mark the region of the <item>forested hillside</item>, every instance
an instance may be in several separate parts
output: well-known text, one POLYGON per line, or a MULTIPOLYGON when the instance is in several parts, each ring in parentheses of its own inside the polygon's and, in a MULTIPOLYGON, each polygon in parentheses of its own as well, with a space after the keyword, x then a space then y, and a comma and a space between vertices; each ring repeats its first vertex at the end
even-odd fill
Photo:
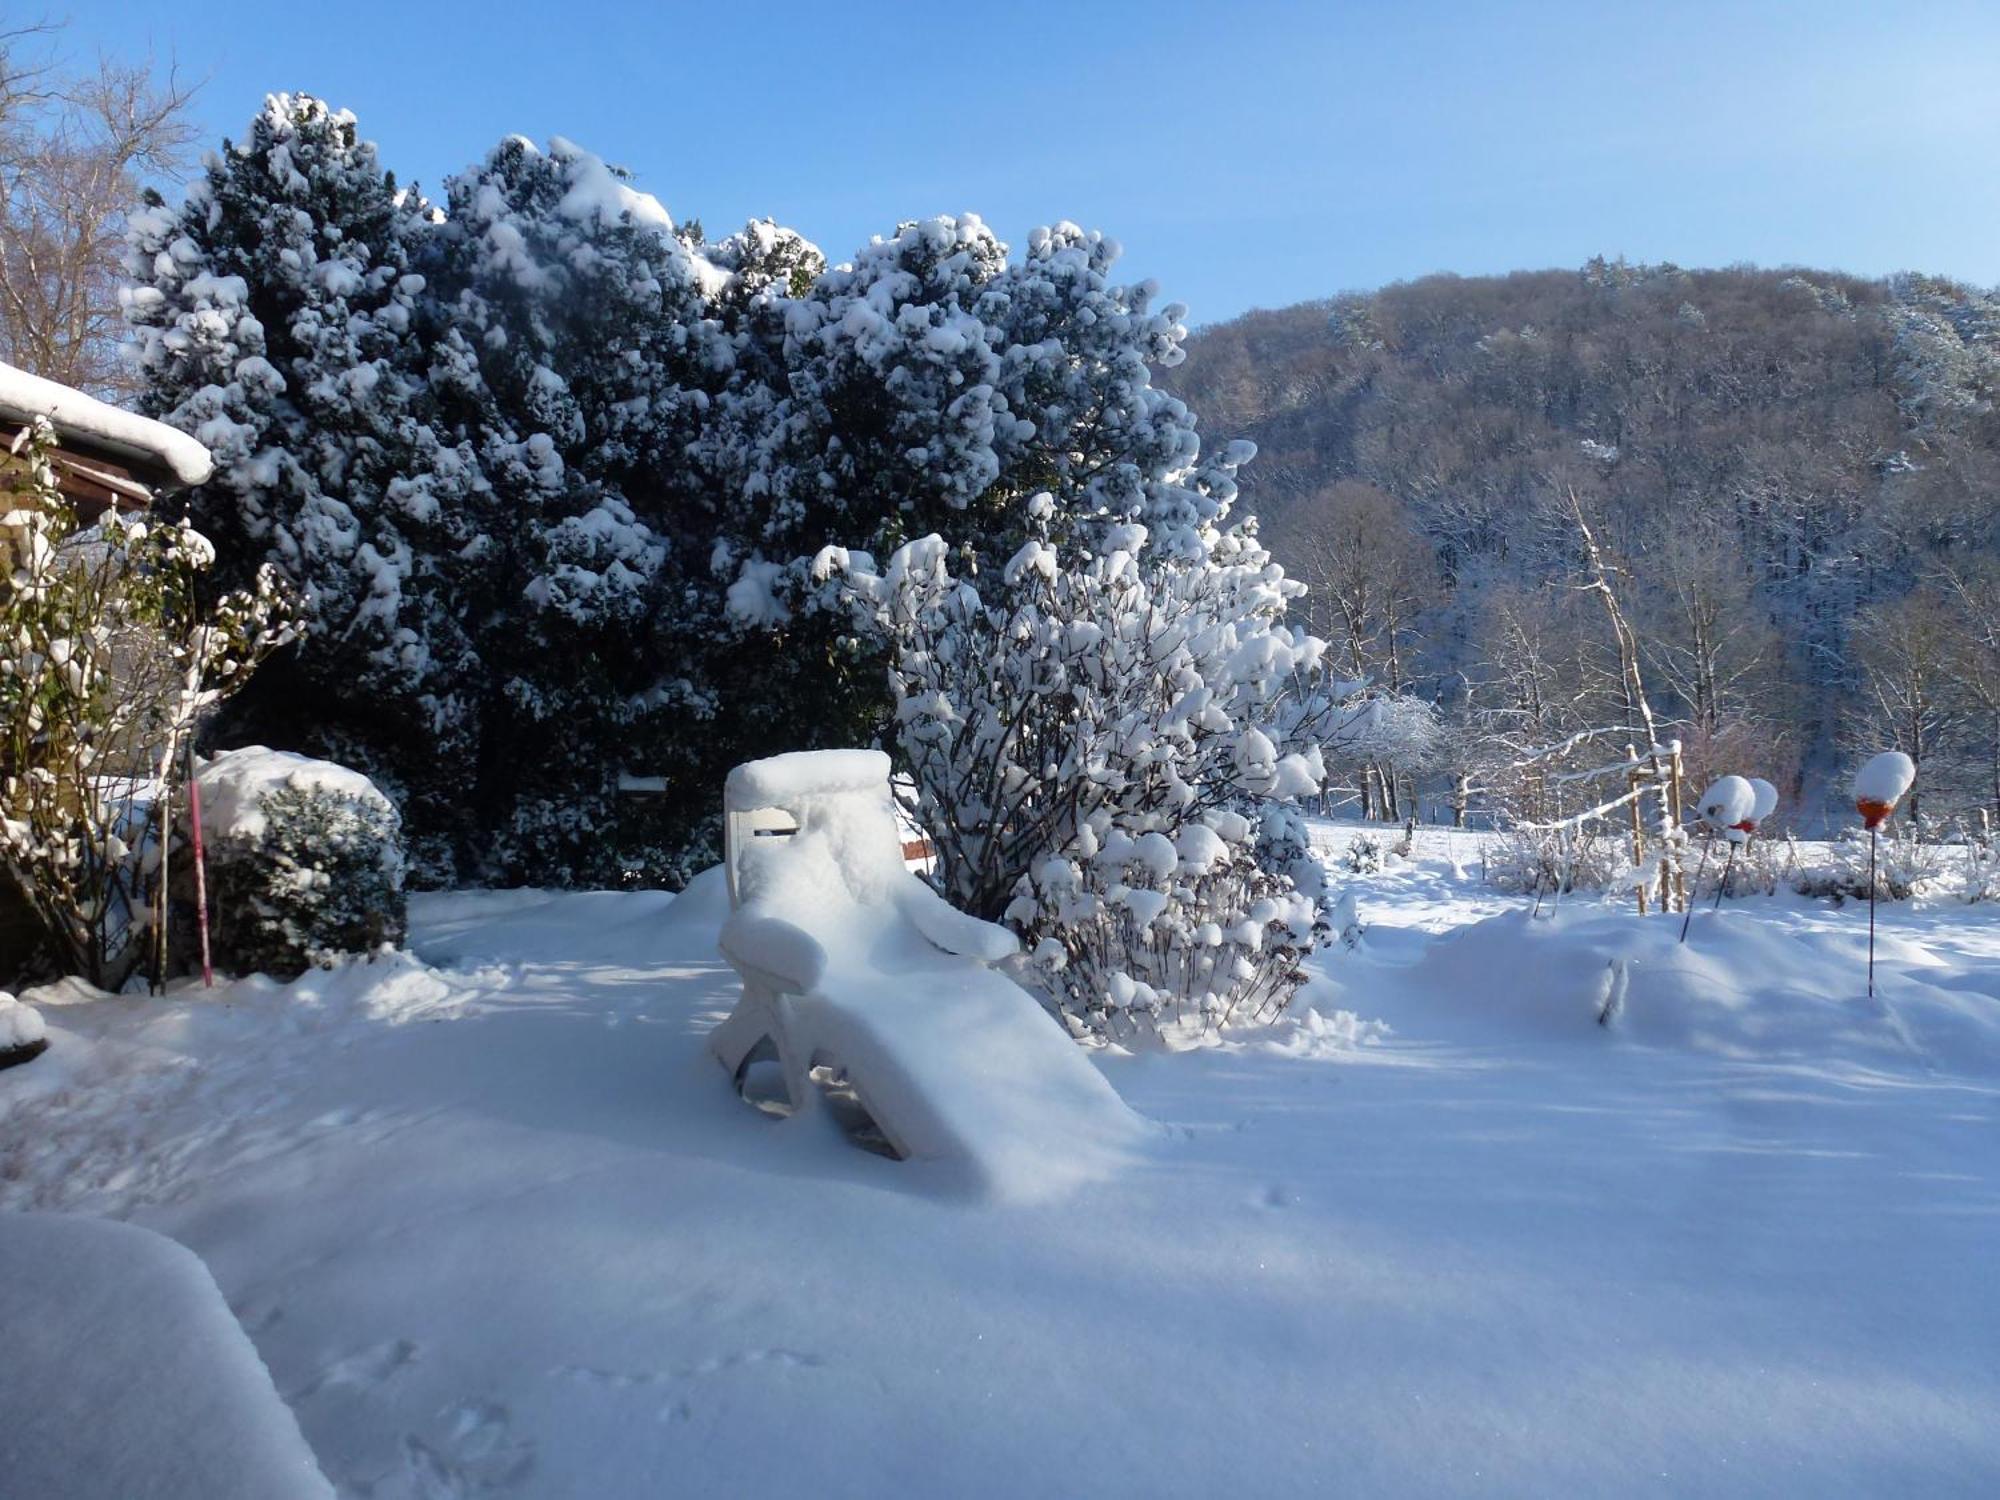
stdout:
POLYGON ((2000 535, 2000 300, 1952 282, 1914 276, 1874 282, 1820 271, 1687 270, 1594 261, 1580 270, 1428 279, 1247 316, 1200 332, 1168 381, 1200 415, 1206 433, 1258 442, 1242 486, 1280 560, 1313 584, 1317 626, 1378 683, 1433 694, 1459 732, 1426 769, 1434 784, 1446 761, 1477 762, 1481 729, 1530 719, 1547 735, 1590 720, 1605 679, 1603 619, 1570 588, 1578 548, 1570 492, 1626 569, 1620 588, 1645 644, 1649 689, 1702 769, 1764 769, 1817 800, 1831 756, 1847 743, 1898 744, 1919 758, 1929 812, 1962 814, 2000 801, 2000 661, 1994 641, 2000 535))

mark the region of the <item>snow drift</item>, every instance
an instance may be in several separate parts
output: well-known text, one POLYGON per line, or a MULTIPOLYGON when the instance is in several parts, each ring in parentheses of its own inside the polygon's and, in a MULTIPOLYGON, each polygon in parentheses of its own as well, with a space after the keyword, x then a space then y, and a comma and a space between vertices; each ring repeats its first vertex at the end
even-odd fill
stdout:
POLYGON ((1689 944, 1678 944, 1679 921, 1635 919, 1629 912, 1584 907, 1539 920, 1515 911, 1474 923, 1431 946, 1409 972, 1410 985, 1402 1002, 1436 1025, 1481 1035, 1598 1041, 1603 1034, 1594 1023, 1607 998, 1607 976, 1620 964, 1630 979, 1609 1031, 1640 1044, 1730 1057, 1888 1070, 1943 1070, 1988 1076, 2000 1074, 2000 1010, 1990 995, 1956 984, 1957 975, 1910 940, 1885 936, 1882 951, 1895 957, 1902 969, 1873 1001, 1865 993, 1865 928, 1849 934, 1805 934, 1784 929, 1748 911, 1696 912, 1689 944), (1935 971, 1939 984, 1918 976, 1935 971))
POLYGON ((160 1234, 113 1221, 38 1214, 0 1214, 0 1322, 7 1352, 0 1360, 0 1491, 18 1497, 116 1497, 120 1500, 332 1500, 333 1493, 257 1354, 199 1258, 160 1234))

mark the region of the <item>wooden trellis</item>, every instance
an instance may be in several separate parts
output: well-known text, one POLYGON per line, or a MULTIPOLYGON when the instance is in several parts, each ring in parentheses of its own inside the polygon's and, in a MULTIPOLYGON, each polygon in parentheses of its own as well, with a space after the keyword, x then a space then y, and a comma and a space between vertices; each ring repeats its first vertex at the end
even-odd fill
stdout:
MULTIPOLYGON (((1626 775, 1631 819, 1633 860, 1636 867, 1644 866, 1647 844, 1641 803, 1648 792, 1658 789, 1665 828, 1679 830, 1683 815, 1682 748, 1677 739, 1665 747, 1653 746, 1644 761, 1631 743, 1626 748, 1628 767, 1626 775)), ((1686 910, 1687 901, 1686 875, 1678 859, 1662 858, 1657 881, 1657 908, 1664 913, 1686 910)), ((1635 887, 1638 910, 1643 916, 1648 910, 1648 886, 1643 881, 1635 887)))
MULTIPOLYGON (((1575 815, 1548 823, 1521 825, 1534 831, 1573 832, 1628 808, 1634 866, 1644 868, 1649 839, 1644 804, 1651 797, 1658 807, 1655 834, 1663 847, 1657 876, 1635 883, 1638 910, 1644 915, 1654 903, 1663 914, 1685 911, 1688 897, 1686 875, 1675 852, 1684 814, 1682 746, 1678 740, 1662 743, 1643 685, 1637 636, 1619 605, 1610 580, 1610 571, 1573 490, 1568 497, 1586 558, 1587 580, 1580 587, 1597 595, 1605 609, 1617 645, 1626 724, 1644 735, 1646 746, 1643 755, 1634 741, 1626 744, 1624 761, 1557 777, 1559 784, 1624 777, 1625 792, 1575 815)), ((1564 753, 1580 741, 1616 731, 1597 729, 1584 731, 1530 759, 1564 753)))

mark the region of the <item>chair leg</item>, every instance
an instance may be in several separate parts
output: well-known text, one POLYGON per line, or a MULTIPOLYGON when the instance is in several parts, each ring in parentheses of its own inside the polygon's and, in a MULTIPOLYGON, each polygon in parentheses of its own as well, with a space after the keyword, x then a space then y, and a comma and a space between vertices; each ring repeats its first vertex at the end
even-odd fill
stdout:
POLYGON ((818 1093, 810 1081, 811 1056, 797 1045, 791 1031, 789 996, 769 992, 762 987, 746 981, 743 996, 731 1014, 709 1034, 708 1046, 734 1080, 754 1050, 768 1038, 776 1050, 790 1110, 795 1115, 811 1110, 818 1102, 818 1093))
POLYGON ((708 1043, 710 1050, 734 1078, 751 1052, 774 1028, 768 999, 746 986, 744 994, 728 1017, 709 1034, 708 1043))
POLYGON ((801 1048, 793 1034, 788 995, 773 996, 770 1007, 771 1024, 768 1031, 776 1046, 790 1104, 795 1117, 813 1110, 819 1103, 819 1094, 810 1077, 811 1051, 801 1048))

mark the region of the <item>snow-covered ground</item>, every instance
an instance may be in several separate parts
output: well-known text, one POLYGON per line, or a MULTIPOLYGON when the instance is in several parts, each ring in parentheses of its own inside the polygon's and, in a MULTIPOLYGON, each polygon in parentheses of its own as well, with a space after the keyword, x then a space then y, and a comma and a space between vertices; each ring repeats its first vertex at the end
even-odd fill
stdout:
POLYGON ((736 988, 713 948, 720 910, 655 894, 461 894, 417 901, 411 957, 155 1000, 42 991, 52 1050, 0 1077, 0 1205, 116 1216, 168 1233, 206 1261, 343 1497, 739 1495, 1993 1495, 2000 1481, 2000 914, 1956 905, 1883 910, 1879 1004, 1862 994, 1866 913, 1784 898, 1698 912, 1685 950, 1677 923, 1568 899, 1548 922, 1479 887, 1472 836, 1425 835, 1417 860, 1356 881, 1364 944, 1325 961, 1338 998, 1270 1037, 1180 1054, 1096 1059, 1156 1134, 1114 1178, 1050 1202, 993 1204, 938 1191, 923 1169, 861 1152, 817 1124, 771 1121, 740 1101, 702 1045, 736 988))

